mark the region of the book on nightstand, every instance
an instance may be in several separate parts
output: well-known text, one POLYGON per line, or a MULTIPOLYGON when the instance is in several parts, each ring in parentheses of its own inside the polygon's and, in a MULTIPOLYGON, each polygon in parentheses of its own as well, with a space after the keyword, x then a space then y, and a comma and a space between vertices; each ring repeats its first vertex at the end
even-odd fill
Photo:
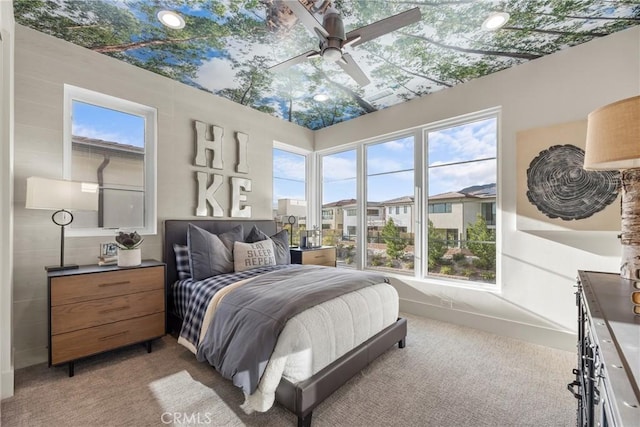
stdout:
POLYGON ((98 265, 101 266, 116 265, 119 257, 115 256, 106 257, 104 256, 99 256, 98 259, 98 265))

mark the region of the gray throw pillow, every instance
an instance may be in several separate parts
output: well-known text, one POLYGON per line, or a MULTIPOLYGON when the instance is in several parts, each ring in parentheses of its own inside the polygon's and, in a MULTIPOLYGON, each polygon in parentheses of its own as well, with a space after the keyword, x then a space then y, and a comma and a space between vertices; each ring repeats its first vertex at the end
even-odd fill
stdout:
POLYGON ((262 241, 267 239, 271 239, 273 243, 276 262, 277 265, 285 265, 291 263, 289 243, 289 231, 284 229, 270 237, 260 230, 254 225, 248 235, 245 241, 248 243, 252 243, 262 241))
POLYGON ((243 241, 243 226, 239 225, 228 231, 219 235, 213 234, 203 229, 192 224, 188 224, 187 236, 191 271, 191 277, 195 280, 200 280, 220 274, 229 273, 234 271, 233 251, 233 243, 236 241, 243 241))

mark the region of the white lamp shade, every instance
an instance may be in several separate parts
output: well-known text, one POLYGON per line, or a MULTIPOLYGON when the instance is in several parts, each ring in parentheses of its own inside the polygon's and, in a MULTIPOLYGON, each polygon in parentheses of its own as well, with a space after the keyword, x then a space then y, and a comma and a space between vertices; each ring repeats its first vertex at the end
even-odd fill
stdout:
POLYGON ((620 170, 640 168, 640 96, 635 96, 605 106, 595 110, 588 115, 584 168, 594 170, 620 170))
POLYGON ((94 183, 87 183, 71 181, 50 179, 38 177, 28 177, 27 181, 26 208, 31 209, 64 210, 75 210, 94 211, 98 210, 98 185, 94 183))

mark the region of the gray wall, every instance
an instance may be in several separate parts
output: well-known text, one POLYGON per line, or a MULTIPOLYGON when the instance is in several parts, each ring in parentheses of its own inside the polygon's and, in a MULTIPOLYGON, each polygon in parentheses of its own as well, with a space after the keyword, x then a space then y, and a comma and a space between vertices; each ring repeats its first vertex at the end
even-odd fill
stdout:
MULTIPOLYGON (((272 218, 272 148, 274 140, 311 150, 313 146, 312 131, 229 101, 21 26, 16 24, 15 93, 15 229, 13 305, 15 325, 14 340, 16 367, 26 366, 46 360, 47 328, 46 274, 42 267, 59 262, 59 228, 50 221, 51 211, 24 210, 26 179, 29 175, 62 179, 63 102, 63 84, 66 83, 158 108, 158 170, 157 189, 158 235, 146 237, 142 247, 143 257, 161 259, 162 221, 171 218, 195 218, 196 186, 193 163, 195 140, 193 121, 197 120, 224 128, 223 148, 224 184, 216 196, 228 217, 230 205, 230 176, 240 176, 252 179, 252 191, 247 194, 247 204, 252 205, 253 219, 272 218), (235 174, 236 150, 234 134, 237 130, 249 135, 249 175, 235 174)), ((96 263, 100 243, 113 240, 109 238, 68 237, 66 241, 65 262, 81 264, 96 263)))

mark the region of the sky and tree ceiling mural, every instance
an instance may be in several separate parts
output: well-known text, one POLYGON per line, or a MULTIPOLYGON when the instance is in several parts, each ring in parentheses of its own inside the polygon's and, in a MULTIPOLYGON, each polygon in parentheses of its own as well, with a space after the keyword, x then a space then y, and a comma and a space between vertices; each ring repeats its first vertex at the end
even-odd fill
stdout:
POLYGON ((345 48, 371 82, 361 87, 335 63, 321 57, 310 59, 277 72, 268 69, 290 58, 318 48, 319 39, 302 24, 289 6, 292 0, 14 0, 14 14, 18 23, 220 96, 311 129, 318 129, 444 89, 621 30, 640 24, 640 0, 454 0, 412 1, 390 0, 300 0, 321 24, 328 7, 340 11, 346 32, 416 7, 422 12, 419 21, 372 40, 345 48), (160 10, 175 10, 185 19, 184 29, 170 29, 159 22, 157 15, 160 10), (497 11, 510 13, 510 20, 498 31, 486 31, 480 26, 490 13, 497 11), (319 94, 327 96, 325 101, 314 100, 319 94))

